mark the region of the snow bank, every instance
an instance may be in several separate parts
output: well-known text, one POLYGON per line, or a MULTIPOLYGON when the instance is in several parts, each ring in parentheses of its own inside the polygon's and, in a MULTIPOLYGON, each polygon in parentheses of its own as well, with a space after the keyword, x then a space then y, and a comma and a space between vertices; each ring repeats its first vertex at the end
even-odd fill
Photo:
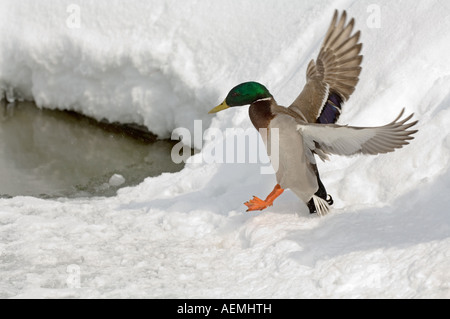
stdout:
POLYGON ((160 1, 5 1, 0 2, 0 89, 10 98, 35 99, 40 106, 75 110, 98 119, 143 124, 162 137, 169 136, 175 127, 193 128, 193 120, 204 120, 204 128, 251 127, 245 108, 222 113, 212 118, 205 113, 222 100, 229 89, 240 82, 255 80, 266 84, 280 103, 286 105, 293 101, 303 86, 307 62, 316 55, 335 8, 349 10, 362 34, 364 60, 361 80, 340 121, 354 125, 381 125, 393 120, 403 107, 417 115, 420 131, 411 145, 392 154, 377 157, 333 158, 331 162, 320 165, 323 181, 336 200, 334 213, 323 219, 308 215, 307 208, 289 191, 266 213, 245 215, 243 203, 253 195, 265 196, 274 186, 275 176, 259 174, 259 165, 190 164, 181 172, 148 179, 137 187, 122 189, 115 198, 90 200, 42 200, 27 198, 0 199, 0 257, 3 275, 0 284, 0 297, 417 297, 450 297, 448 270, 450 266, 449 168, 450 154, 450 62, 447 54, 450 6, 446 1, 391 2, 379 0, 375 6, 369 1, 258 1, 160 1), (380 9, 379 29, 372 17, 380 9))
MULTIPOLYGON (((255 6, 254 1, 228 1, 223 3, 204 1, 193 2, 167 1, 50 1, 4 1, 0 4, 3 16, 1 35, 0 88, 10 98, 34 99, 39 106, 75 110, 98 119, 145 124, 152 132, 167 138, 175 127, 192 128, 194 119, 201 119, 209 123, 211 118, 207 112, 227 87, 245 79, 254 78, 276 83, 279 77, 272 78, 270 64, 284 51, 279 47, 289 49, 291 43, 299 40, 298 32, 292 33, 288 29, 299 26, 300 13, 307 10, 320 8, 318 4, 300 4, 294 5, 287 1, 269 1, 263 6, 255 6), (285 24, 285 12, 300 12, 295 21, 285 24), (278 48, 265 48, 276 39, 278 48), (268 15, 268 11, 280 13, 272 16, 268 15)), ((311 21, 311 16, 305 17, 305 21, 311 21)), ((333 12, 331 7, 326 18, 333 12)))

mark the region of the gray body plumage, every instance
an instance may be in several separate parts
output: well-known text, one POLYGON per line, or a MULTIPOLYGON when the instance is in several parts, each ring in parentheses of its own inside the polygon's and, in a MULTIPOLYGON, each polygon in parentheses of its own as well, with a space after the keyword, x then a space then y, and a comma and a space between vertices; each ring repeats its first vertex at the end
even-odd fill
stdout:
POLYGON ((318 190, 318 181, 312 165, 310 164, 315 164, 314 159, 307 156, 304 140, 297 130, 298 122, 292 117, 286 114, 280 114, 271 121, 269 128, 269 137, 266 143, 267 149, 273 165, 276 171, 276 176, 278 184, 284 189, 289 189, 293 192, 303 201, 307 203, 318 190), (277 130, 279 138, 277 139, 270 136, 277 130), (278 153, 272 150, 277 147, 278 153))

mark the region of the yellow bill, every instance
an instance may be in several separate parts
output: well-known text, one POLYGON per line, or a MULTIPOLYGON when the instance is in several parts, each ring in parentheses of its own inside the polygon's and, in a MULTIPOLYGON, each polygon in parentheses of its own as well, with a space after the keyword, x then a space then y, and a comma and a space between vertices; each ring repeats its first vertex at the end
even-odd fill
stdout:
POLYGON ((210 111, 209 110, 209 114, 217 113, 224 110, 228 109, 230 107, 226 102, 225 100, 222 104, 216 107, 210 111))

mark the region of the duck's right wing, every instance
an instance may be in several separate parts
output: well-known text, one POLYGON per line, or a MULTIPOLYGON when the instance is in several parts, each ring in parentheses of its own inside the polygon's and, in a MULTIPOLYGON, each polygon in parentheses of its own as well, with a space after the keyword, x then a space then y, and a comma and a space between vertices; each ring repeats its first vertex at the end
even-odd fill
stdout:
POLYGON ((307 71, 307 82, 302 92, 289 108, 298 114, 302 114, 309 123, 314 123, 331 124, 337 121, 341 113, 343 103, 347 101, 356 88, 362 68, 361 64, 363 57, 360 53, 362 49, 362 45, 359 41, 360 35, 360 30, 353 35, 352 34, 355 22, 353 18, 348 24, 346 24, 347 14, 345 10, 339 20, 338 11, 336 11, 321 48, 320 52, 316 61, 312 60, 308 66, 307 71))
POLYGON ((357 154, 367 154, 374 155, 392 152, 408 144, 410 140, 415 139, 412 135, 418 132, 417 130, 410 130, 410 128, 416 125, 418 121, 407 123, 414 116, 414 113, 402 120, 401 119, 404 113, 404 109, 395 121, 387 125, 379 127, 356 127, 333 125, 335 124, 328 125, 310 124, 298 125, 297 129, 303 137, 304 145, 312 152, 316 153, 323 160, 328 160, 328 154, 344 155, 349 156, 357 154))

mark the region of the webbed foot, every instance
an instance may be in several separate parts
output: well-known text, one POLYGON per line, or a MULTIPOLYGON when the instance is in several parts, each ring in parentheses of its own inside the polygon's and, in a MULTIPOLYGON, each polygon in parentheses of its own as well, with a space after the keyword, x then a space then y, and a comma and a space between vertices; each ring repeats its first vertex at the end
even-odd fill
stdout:
POLYGON ((255 196, 254 195, 253 199, 245 203, 245 204, 248 208, 247 212, 256 211, 261 211, 273 205, 273 203, 269 203, 255 196))
POLYGON ((265 200, 263 200, 255 196, 254 195, 253 199, 245 203, 245 204, 248 208, 247 212, 256 211, 261 211, 273 205, 273 203, 277 197, 278 197, 284 192, 284 188, 283 190, 280 185, 276 185, 274 189, 265 200))

